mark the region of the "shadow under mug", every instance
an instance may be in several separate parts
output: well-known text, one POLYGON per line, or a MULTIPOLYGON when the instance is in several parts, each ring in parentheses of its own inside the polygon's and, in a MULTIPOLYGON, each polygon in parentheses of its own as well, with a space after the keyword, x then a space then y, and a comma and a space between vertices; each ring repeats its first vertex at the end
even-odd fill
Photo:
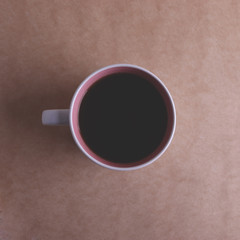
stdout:
POLYGON ((77 89, 71 101, 70 109, 58 109, 44 110, 42 114, 42 125, 69 125, 74 139, 76 143, 86 156, 96 163, 104 167, 115 170, 134 170, 148 165, 156 160, 166 151, 172 140, 175 131, 176 121, 176 113, 173 100, 168 90, 159 78, 149 71, 139 66, 127 64, 115 64, 99 69, 87 77, 80 85, 77 89), (79 124, 79 115, 80 107, 85 95, 93 85, 103 78, 119 73, 130 74, 143 78, 153 85, 160 94, 164 102, 167 114, 167 121, 165 133, 159 145, 148 155, 137 161, 131 162, 113 162, 99 155, 91 149, 91 147, 87 144, 82 135, 79 124))

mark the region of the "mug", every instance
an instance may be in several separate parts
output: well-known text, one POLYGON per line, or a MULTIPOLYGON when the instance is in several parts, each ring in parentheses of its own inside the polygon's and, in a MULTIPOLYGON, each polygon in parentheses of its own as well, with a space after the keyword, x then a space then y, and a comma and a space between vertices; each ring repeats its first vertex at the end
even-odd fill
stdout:
POLYGON ((127 64, 115 64, 99 69, 87 77, 79 86, 75 92, 71 102, 70 109, 60 109, 44 110, 42 113, 42 125, 69 125, 71 130, 72 135, 77 145, 88 158, 101 166, 114 170, 132 170, 141 168, 152 163, 160 157, 166 150, 170 144, 174 135, 176 124, 176 112, 173 100, 167 88, 159 78, 149 71, 139 66, 127 64))

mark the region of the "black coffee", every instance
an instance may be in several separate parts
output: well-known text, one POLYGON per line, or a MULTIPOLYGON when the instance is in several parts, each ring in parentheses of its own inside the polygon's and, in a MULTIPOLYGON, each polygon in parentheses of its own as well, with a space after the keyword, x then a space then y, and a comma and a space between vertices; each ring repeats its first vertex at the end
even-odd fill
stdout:
POLYGON ((81 133, 83 138, 86 143, 96 154, 109 161, 119 163, 127 163, 139 161, 153 152, 158 147, 162 140, 166 131, 167 123, 167 111, 163 99, 158 91, 150 82, 143 78, 132 74, 124 73, 118 73, 102 78, 88 90, 82 101, 79 112, 79 124, 81 133))

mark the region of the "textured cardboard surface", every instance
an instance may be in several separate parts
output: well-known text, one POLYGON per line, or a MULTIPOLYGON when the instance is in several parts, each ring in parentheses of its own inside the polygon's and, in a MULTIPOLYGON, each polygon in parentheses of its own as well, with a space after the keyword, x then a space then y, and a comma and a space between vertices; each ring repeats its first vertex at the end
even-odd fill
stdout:
POLYGON ((237 240, 240 236, 240 119, 240 56, 240 3, 236 1, 189 1, 112 1, 108 0, 100 1, 64 1, 0 0, 0 240, 46 240, 53 239, 64 240, 121 239, 130 240, 151 240, 164 239, 168 240, 217 239, 237 240), (84 156, 75 144, 67 127, 41 127, 41 111, 48 108, 67 108, 75 89, 87 75, 99 68, 114 63, 128 63, 140 65, 155 73, 168 87, 175 101, 177 112, 177 126, 174 140, 166 153, 155 163, 143 169, 131 172, 118 172, 105 169, 93 163, 84 156))

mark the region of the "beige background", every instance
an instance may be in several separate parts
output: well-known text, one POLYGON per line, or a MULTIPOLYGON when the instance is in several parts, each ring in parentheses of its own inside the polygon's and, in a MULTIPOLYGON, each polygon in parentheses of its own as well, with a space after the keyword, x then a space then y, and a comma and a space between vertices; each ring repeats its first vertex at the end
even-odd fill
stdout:
POLYGON ((41 0, 0 0, 0 240, 47 240, 51 239, 66 240, 109 240, 159 240, 189 240, 219 239, 236 240, 240 239, 240 72, 240 4, 238 0, 139 1, 129 1, 41 0), (148 69, 160 77, 169 89, 175 101, 177 112, 177 127, 174 140, 166 153, 155 163, 143 169, 130 172, 119 172, 108 170, 96 165, 86 158, 76 146, 67 127, 41 127, 41 110, 49 108, 67 108, 75 89, 87 75, 99 68, 114 63, 127 63, 136 64, 148 69))

